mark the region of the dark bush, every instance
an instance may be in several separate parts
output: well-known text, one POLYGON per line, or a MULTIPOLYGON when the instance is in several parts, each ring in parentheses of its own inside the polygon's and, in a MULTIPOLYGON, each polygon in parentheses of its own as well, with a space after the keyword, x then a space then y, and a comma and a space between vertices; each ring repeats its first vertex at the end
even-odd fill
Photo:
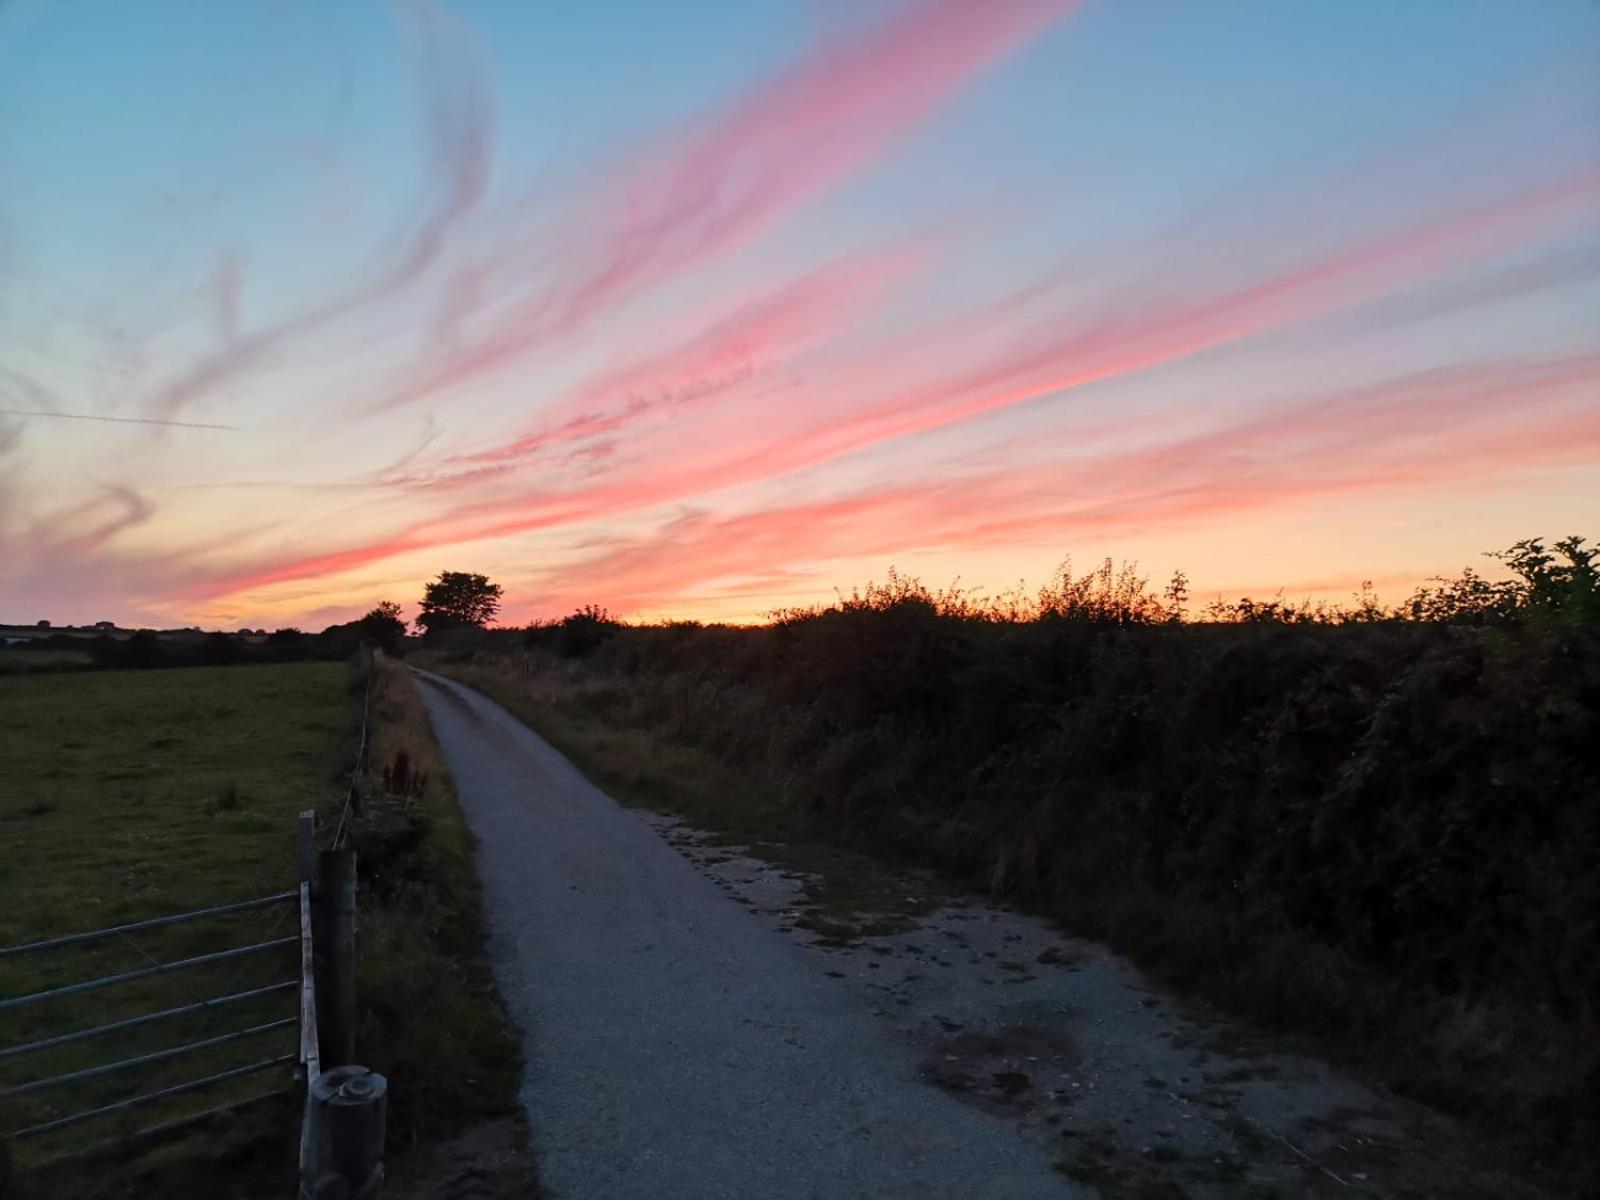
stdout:
POLYGON ((764 628, 618 627, 581 616, 529 632, 531 646, 582 660, 582 685, 567 702, 609 725, 640 727, 717 755, 839 837, 926 862, 1011 895, 1211 985, 1211 992, 1255 1018, 1300 1028, 1341 1027, 1347 1037, 1434 1030, 1436 1011, 1513 1013, 1494 1048, 1440 1038, 1405 1050, 1426 1063, 1408 1076, 1422 1093, 1483 1115, 1514 1092, 1523 1111, 1494 1113, 1528 1134, 1532 1154, 1576 1146, 1600 1125, 1600 954, 1600 615, 1591 553, 1569 538, 1551 555, 1534 539, 1505 554, 1514 579, 1437 581, 1395 612, 1383 612, 1366 592, 1355 609, 1247 601, 1212 608, 1210 622, 1182 623, 1125 571, 1059 576, 1036 602, 981 603, 955 590, 937 595, 900 576, 825 608, 784 614, 764 628), (1313 987, 1307 970, 1271 965, 1284 946, 1369 981, 1367 1010, 1313 987), (1471 1061, 1493 1062, 1463 1095, 1471 1061), (1485 1082, 1504 1067, 1526 1077, 1485 1082), (1183 932, 1210 919, 1206 936, 1183 932))
POLYGON ((591 605, 581 608, 552 626, 536 626, 529 630, 529 640, 535 644, 543 642, 564 658, 580 658, 591 654, 620 630, 622 625, 603 608, 591 605))

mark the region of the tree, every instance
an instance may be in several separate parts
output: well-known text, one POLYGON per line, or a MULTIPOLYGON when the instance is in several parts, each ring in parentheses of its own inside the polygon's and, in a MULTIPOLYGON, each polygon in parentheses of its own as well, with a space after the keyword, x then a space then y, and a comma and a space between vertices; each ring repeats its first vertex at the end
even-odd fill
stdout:
POLYGON ((401 605, 391 601, 382 601, 357 622, 363 638, 377 643, 386 652, 390 652, 406 634, 406 624, 401 617, 401 605))
POLYGON ((460 627, 482 628, 497 615, 502 591, 500 585, 491 583, 485 575, 445 571, 437 579, 427 584, 416 622, 418 628, 429 634, 460 627))

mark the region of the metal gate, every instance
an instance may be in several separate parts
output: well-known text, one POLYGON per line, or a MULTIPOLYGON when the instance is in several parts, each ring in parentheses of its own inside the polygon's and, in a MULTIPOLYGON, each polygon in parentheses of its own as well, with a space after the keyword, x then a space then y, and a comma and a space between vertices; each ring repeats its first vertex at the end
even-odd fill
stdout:
MULTIPOLYGON (((298 889, 0 949, 0 969, 43 963, 25 973, 33 979, 70 978, 20 995, 0 995, 0 1019, 24 1035, 0 1050, 0 1131, 18 1167, 37 1168, 177 1130, 219 1115, 294 1094, 297 1081, 286 1072, 274 1085, 245 1092, 240 1081, 305 1063, 305 1047, 317 1042, 301 1028, 308 1005, 312 1014, 309 887, 303 882, 298 889), (151 946, 196 923, 237 923, 241 919, 266 923, 245 941, 237 928, 217 940, 225 944, 197 953, 152 952, 151 946), (142 1008, 153 988, 146 982, 170 977, 196 981, 182 989, 188 998, 172 1005, 169 984, 161 1007, 142 1008), (76 968, 103 966, 114 950, 139 963, 126 969, 71 979, 76 968), (123 1080, 152 1077, 159 1086, 119 1087, 123 1080), (87 1012, 117 1019, 84 1021, 87 1012)), ((185 932, 190 943, 204 933, 185 932)))

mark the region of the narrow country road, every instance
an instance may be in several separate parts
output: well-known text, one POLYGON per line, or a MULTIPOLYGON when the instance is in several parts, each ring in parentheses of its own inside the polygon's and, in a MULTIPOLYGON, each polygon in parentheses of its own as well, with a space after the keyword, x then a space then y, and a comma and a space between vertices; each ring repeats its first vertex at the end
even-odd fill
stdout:
POLYGON ((891 1039, 860 1001, 720 891, 641 819, 592 786, 571 764, 502 708, 460 684, 418 671, 421 691, 475 836, 497 980, 526 1046, 524 1096, 543 1184, 553 1200, 1024 1200, 1090 1195, 1052 1170, 1044 1152, 1011 1125, 924 1082, 907 1048, 891 1039))

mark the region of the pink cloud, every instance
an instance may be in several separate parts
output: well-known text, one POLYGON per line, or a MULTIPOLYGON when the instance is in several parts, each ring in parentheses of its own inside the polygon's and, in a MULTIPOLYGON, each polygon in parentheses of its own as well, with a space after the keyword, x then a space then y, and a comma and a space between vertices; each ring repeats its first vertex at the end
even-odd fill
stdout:
MULTIPOLYGON (((548 448, 614 432, 665 412, 674 412, 716 398, 828 338, 844 333, 888 287, 925 265, 932 252, 920 242, 855 255, 836 261, 747 303, 675 347, 621 364, 599 375, 543 412, 538 429, 505 444, 457 458, 463 464, 509 464, 548 448)), ((470 480, 482 477, 470 469, 463 478, 470 480)))
MULTIPOLYGON (((1495 364, 1393 381, 1259 415, 1248 422, 1158 447, 1028 470, 1001 472, 835 501, 804 518, 821 531, 829 514, 893 506, 905 517, 891 528, 865 520, 846 523, 852 553, 939 542, 944 509, 981 537, 1022 537, 1053 526, 1067 504, 1077 527, 1191 519, 1311 491, 1339 490, 1365 477, 1373 487, 1401 486, 1425 477, 1456 477, 1482 467, 1496 445, 1505 448, 1498 469, 1516 469, 1529 461, 1582 460, 1600 441, 1592 400, 1573 408, 1568 395, 1600 372, 1600 352, 1532 364, 1495 364), (1051 507, 1039 515, 1040 494, 1051 507)), ((644 508, 740 478, 740 462, 708 470, 681 469, 569 494, 553 492, 509 504, 487 503, 466 507, 369 544, 252 567, 216 578, 197 594, 216 596, 292 580, 329 575, 413 551, 520 534, 644 508)), ((604 579, 610 567, 592 570, 604 579)))
MULTIPOLYGON (((1551 223, 1588 215, 1583 202, 1600 193, 1600 180, 1585 176, 1460 215, 1436 226, 1379 239, 1221 296, 1155 309, 1141 317, 1110 321, 970 368, 950 382, 902 392, 885 401, 856 407, 840 420, 796 432, 765 433, 754 449, 740 449, 709 462, 697 457, 656 456, 639 474, 592 485, 551 489, 464 505, 373 545, 285 563, 243 576, 227 586, 249 587, 325 573, 453 541, 508 536, 622 513, 813 467, 887 440, 924 432, 979 415, 1176 360, 1197 351, 1308 319, 1477 255, 1506 251, 1551 233, 1551 223)), ((909 346, 912 355, 940 349, 960 327, 937 330, 928 347, 909 346)), ((615 428, 625 415, 588 428, 588 433, 615 428)))
MULTIPOLYGON (((888 440, 909 436, 1083 386, 1143 371, 1228 343, 1281 329, 1422 279, 1449 267, 1512 250, 1550 236, 1574 220, 1588 222, 1600 190, 1600 177, 1586 175, 1460 215, 1441 223, 1349 248, 1291 272, 1196 302, 1152 307, 1135 315, 1098 324, 956 375, 954 379, 859 408, 844 420, 772 444, 751 467, 761 477, 809 466, 888 440)), ((911 359, 959 335, 959 322, 911 350, 911 359)), ((856 391, 879 390, 868 377, 856 386, 856 391)), ((895 369, 867 367, 890 375, 895 369)))
POLYGON ((546 244, 569 248, 558 262, 557 288, 525 300, 477 341, 425 366, 420 377, 390 391, 379 407, 395 407, 482 375, 573 331, 640 291, 716 260, 757 239, 807 203, 834 189, 882 158, 906 133, 981 71, 1032 40, 1075 6, 1075 0, 1009 0, 1005 3, 931 0, 913 5, 859 37, 831 42, 729 106, 725 112, 665 140, 605 178, 546 239, 546 244))
POLYGON ((1600 453, 1600 425, 1591 403, 1572 403, 1571 391, 1600 372, 1600 353, 1551 362, 1443 372, 1358 389, 1167 445, 1069 466, 1061 464, 972 474, 946 481, 884 487, 841 498, 719 518, 692 512, 673 519, 647 538, 608 546, 530 581, 539 599, 533 612, 556 616, 580 603, 599 602, 623 613, 655 608, 728 577, 761 576, 774 565, 887 555, 923 548, 982 550, 995 544, 1050 544, 1065 552, 1072 536, 1201 523, 1317 497, 1515 473, 1534 466, 1593 462, 1600 453))
MULTIPOLYGON (((661 472, 595 494, 623 511, 631 494, 642 504, 693 494, 806 469, 893 439, 904 438, 1074 389, 1158 367, 1197 353, 1326 315, 1475 261, 1516 250, 1587 221, 1600 190, 1600 178, 1586 175, 1496 201, 1428 225, 1372 238, 1246 286, 1194 300, 1151 302, 1137 312, 1013 347, 979 364, 946 370, 938 382, 916 387, 899 381, 916 374, 918 364, 968 342, 970 328, 989 331, 1023 323, 1048 290, 1030 289, 981 311, 925 331, 856 368, 854 377, 828 381, 815 389, 835 396, 863 398, 838 418, 809 428, 782 428, 753 448, 687 472, 661 472)), ((596 381, 556 412, 572 414, 564 423, 463 461, 477 468, 428 481, 462 487, 502 473, 508 463, 555 443, 627 430, 658 405, 642 402, 603 415, 587 410, 609 391, 644 387, 653 379, 668 404, 675 385, 695 376, 715 380, 769 322, 775 335, 819 296, 832 304, 826 272, 673 352, 596 381)), ((1580 257, 1563 259, 1557 271, 1517 269, 1464 292, 1464 299, 1513 295, 1514 290, 1581 276, 1594 260, 1580 257)))

